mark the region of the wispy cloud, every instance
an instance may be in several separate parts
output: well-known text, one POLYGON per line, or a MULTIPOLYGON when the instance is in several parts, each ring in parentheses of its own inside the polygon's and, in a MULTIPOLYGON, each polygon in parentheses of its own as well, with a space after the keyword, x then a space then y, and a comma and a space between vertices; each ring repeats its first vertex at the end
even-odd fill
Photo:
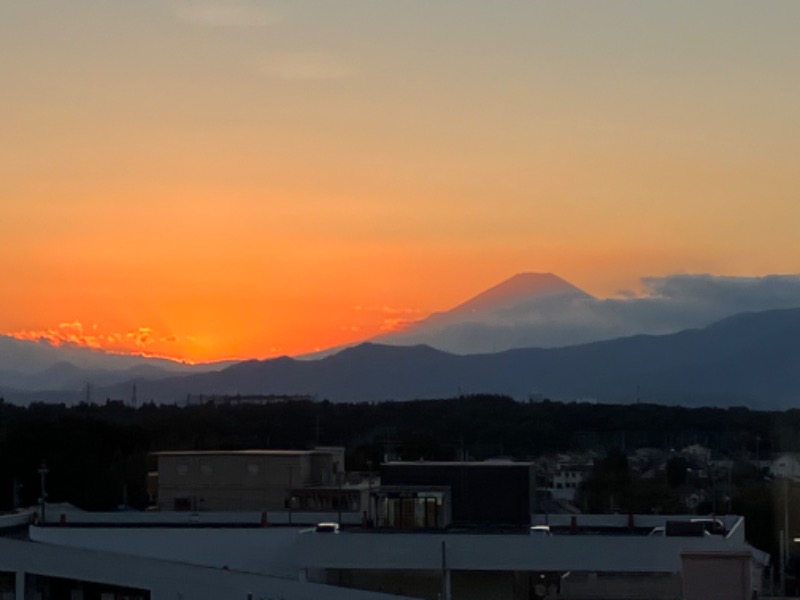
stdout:
POLYGON ((364 313, 375 313, 379 315, 381 319, 379 327, 379 331, 388 333, 401 331, 417 323, 426 313, 418 308, 389 306, 390 305, 358 305, 354 307, 356 311, 364 313))
POLYGON ((173 14, 179 19, 185 22, 206 27, 259 27, 272 25, 278 22, 277 18, 262 6, 252 2, 177 2, 173 4, 173 14))
POLYGON ((52 328, 16 331, 8 332, 3 334, 16 339, 25 341, 42 342, 58 347, 68 345, 102 350, 117 351, 131 349, 131 344, 140 351, 144 351, 152 342, 157 341, 161 343, 176 343, 180 340, 175 334, 155 336, 152 328, 146 327, 140 327, 133 331, 123 332, 103 332, 98 330, 98 326, 94 324, 90 327, 86 327, 79 321, 61 323, 52 328))
POLYGON ((151 339, 152 329, 148 327, 141 327, 136 331, 127 333, 126 338, 133 341, 137 346, 141 348, 145 348, 151 339))
POLYGON ((384 318, 379 328, 381 332, 393 332, 402 331, 419 322, 419 320, 415 319, 389 318, 384 318))
POLYGON ((354 310, 362 312, 371 312, 395 315, 405 314, 406 315, 419 315, 424 313, 419 308, 404 307, 395 307, 387 305, 355 305, 354 310))
POLYGON ((266 56, 261 63, 261 69, 266 75, 285 80, 305 81, 342 79, 353 76, 356 72, 355 66, 340 56, 332 53, 320 52, 276 52, 266 56))

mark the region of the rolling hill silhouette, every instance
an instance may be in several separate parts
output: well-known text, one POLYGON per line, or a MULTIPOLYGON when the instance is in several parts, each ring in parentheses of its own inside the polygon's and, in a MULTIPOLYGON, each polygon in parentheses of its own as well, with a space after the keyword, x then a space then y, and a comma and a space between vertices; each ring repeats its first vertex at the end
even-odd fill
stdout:
MULTIPOLYGON (((644 335, 553 349, 532 348, 510 350, 494 354, 454 355, 425 346, 404 347, 365 343, 318 360, 300 361, 286 357, 241 363, 216 372, 165 378, 157 381, 137 380, 140 399, 167 402, 181 401, 188 394, 307 394, 334 401, 373 401, 455 396, 476 393, 502 393, 518 398, 545 397, 560 400, 588 400, 629 403, 639 401, 692 405, 747 405, 753 408, 785 408, 800 404, 800 308, 739 314, 703 328, 662 336, 644 335)), ((124 395, 125 385, 106 389, 109 395, 124 395)))

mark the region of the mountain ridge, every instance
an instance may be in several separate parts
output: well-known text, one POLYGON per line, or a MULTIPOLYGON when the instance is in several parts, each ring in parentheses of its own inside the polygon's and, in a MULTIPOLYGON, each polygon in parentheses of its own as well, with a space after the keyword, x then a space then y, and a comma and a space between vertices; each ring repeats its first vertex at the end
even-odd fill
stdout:
MULTIPOLYGON (((588 400, 602 402, 631 403, 642 400, 665 404, 747 405, 753 408, 784 408, 800 404, 800 309, 782 309, 753 313, 740 319, 727 319, 708 326, 665 335, 640 335, 557 348, 526 348, 486 354, 458 355, 424 346, 402 347, 367 342, 312 362, 283 358, 241 363, 216 372, 166 378, 156 381, 136 380, 140 399, 179 403, 188 394, 264 394, 309 395, 338 402, 382 401, 455 396, 476 393, 506 394, 516 398, 545 397, 565 401, 588 400), (773 324, 768 327, 758 327, 761 322, 773 324)), ((124 397, 132 382, 106 388, 110 397, 124 397)))

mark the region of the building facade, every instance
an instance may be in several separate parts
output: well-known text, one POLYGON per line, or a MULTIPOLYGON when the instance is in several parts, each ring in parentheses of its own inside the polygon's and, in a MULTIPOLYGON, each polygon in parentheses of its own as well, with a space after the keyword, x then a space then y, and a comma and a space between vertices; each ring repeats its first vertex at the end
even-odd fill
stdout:
MULTIPOLYGON (((344 450, 338 446, 305 450, 192 451, 186 452, 156 452, 158 463, 157 507, 161 510, 200 511, 263 511, 299 508, 299 494, 294 494, 293 490, 307 491, 312 488, 318 488, 322 496, 336 495, 344 480, 344 450)), ((335 502, 343 507, 354 503, 345 500, 335 502)), ((343 490, 342 496, 352 496, 343 490)))

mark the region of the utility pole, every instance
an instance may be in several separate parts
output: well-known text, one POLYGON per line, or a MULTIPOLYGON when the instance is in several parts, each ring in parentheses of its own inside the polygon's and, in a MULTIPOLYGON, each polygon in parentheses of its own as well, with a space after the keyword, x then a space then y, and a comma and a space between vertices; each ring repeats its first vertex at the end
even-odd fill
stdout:
POLYGON ((292 498, 293 476, 293 471, 292 466, 288 466, 288 471, 289 487, 288 494, 288 524, 292 526, 292 498))
POLYGON ((338 463, 333 463, 333 472, 335 480, 335 483, 338 487, 337 501, 338 515, 338 522, 341 527, 342 511, 342 477, 343 473, 340 473, 338 467, 338 463))
POLYGON ((446 543, 443 539, 441 543, 441 595, 442 600, 451 600, 451 576, 447 564, 447 554, 446 543))
POLYGON ((367 526, 369 526, 377 521, 377 515, 373 519, 373 509, 372 505, 373 501, 372 496, 373 470, 372 472, 373 465, 372 461, 368 459, 367 463, 368 475, 368 485, 367 508, 367 526))
POLYGON ((339 474, 339 482, 338 515, 338 522, 341 527, 342 517, 343 494, 342 489, 344 476, 344 472, 339 474))
POLYGON ((43 460, 38 472, 40 475, 40 496, 41 518, 41 522, 44 523, 45 521, 45 514, 47 494, 46 489, 46 476, 49 472, 45 462, 43 460))
MULTIPOLYGON (((786 587, 785 576, 788 569, 790 549, 789 543, 791 538, 789 530, 789 514, 790 492, 790 479, 788 473, 784 480, 784 525, 782 545, 782 593, 786 594, 786 587)), ((792 465, 792 476, 794 475, 793 470, 793 462, 792 465)))

